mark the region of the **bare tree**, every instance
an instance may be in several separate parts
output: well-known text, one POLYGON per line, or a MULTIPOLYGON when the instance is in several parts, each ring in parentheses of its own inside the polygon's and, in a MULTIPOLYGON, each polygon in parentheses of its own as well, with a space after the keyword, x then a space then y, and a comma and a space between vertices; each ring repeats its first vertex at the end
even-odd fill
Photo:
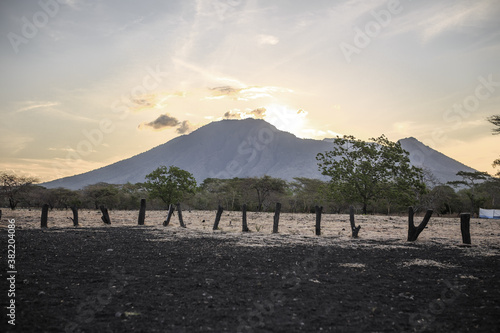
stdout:
POLYGON ((1 195, 7 197, 9 201, 9 206, 13 211, 22 198, 26 191, 33 183, 38 182, 38 179, 34 178, 35 177, 18 176, 14 174, 4 172, 0 172, 0 191, 1 195))

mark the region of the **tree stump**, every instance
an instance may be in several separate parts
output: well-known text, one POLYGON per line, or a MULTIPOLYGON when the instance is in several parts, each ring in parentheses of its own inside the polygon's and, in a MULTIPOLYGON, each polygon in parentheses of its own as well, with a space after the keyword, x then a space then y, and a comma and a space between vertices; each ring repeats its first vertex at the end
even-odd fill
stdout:
POLYGON ((273 233, 278 233, 279 217, 280 217, 281 203, 277 202, 276 205, 275 214, 273 220, 273 233))
POLYGON ((138 225, 144 225, 146 209, 146 199, 141 199, 140 205, 140 209, 138 219, 138 225))
POLYGON ((353 205, 349 207, 350 221, 350 225, 352 232, 352 236, 353 238, 357 238, 358 237, 358 233, 361 227, 362 226, 355 226, 354 209, 353 205))
POLYGON ((49 205, 48 204, 44 204, 42 207, 41 220, 41 228, 47 228, 48 214, 49 205))
POLYGON ((78 208, 76 206, 72 206, 70 207, 71 209, 73 214, 73 218, 70 219, 73 221, 73 224, 75 227, 79 225, 78 216, 78 208))
POLYGON ((219 204, 218 207, 218 209, 216 215, 215 221, 213 226, 213 230, 217 230, 218 228, 219 223, 221 218, 221 216, 223 212, 223 206, 222 208, 219 204))
POLYGON ((111 224, 110 218, 108 213, 108 209, 102 205, 101 204, 100 209, 102 213, 103 214, 101 218, 104 223, 107 224, 111 224))
POLYGON ((470 227, 470 217, 471 217, 469 213, 461 213, 460 216, 462 240, 464 244, 471 244, 470 227))
POLYGON ((433 210, 427 210, 426 214, 424 218, 420 224, 416 227, 415 227, 413 218, 414 214, 413 207, 409 207, 408 222, 409 220, 408 229, 408 236, 407 241, 416 241, 419 235, 424 229, 432 216, 433 210))
POLYGON ((186 228, 186 226, 183 221, 181 207, 180 203, 178 203, 176 204, 177 208, 179 221, 181 227, 186 228))
POLYGON ((173 205, 171 204, 170 203, 169 208, 166 220, 163 222, 163 226, 168 226, 168 225, 170 222, 170 220, 174 212, 174 208, 175 209, 173 205))
POLYGON ((323 207, 315 206, 316 220, 316 224, 315 231, 317 236, 320 236, 321 234, 321 216, 323 207))
POLYGON ((247 224, 247 216, 246 211, 247 213, 247 208, 246 204, 243 204, 242 209, 242 232, 248 232, 249 230, 247 224))

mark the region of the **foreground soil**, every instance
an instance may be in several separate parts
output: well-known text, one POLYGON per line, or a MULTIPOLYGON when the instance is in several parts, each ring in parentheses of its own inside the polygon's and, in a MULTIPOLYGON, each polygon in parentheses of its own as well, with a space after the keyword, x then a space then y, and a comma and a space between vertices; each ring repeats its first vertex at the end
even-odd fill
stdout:
POLYGON ((271 234, 273 213, 248 213, 250 233, 241 233, 241 212, 225 212, 218 230, 211 231, 215 212, 202 211, 184 212, 185 228, 179 227, 175 217, 167 228, 162 226, 165 211, 147 211, 146 226, 137 226, 137 212, 110 211, 112 225, 104 225, 97 211, 80 211, 80 227, 72 227, 70 211, 49 211, 49 228, 40 230, 40 212, 35 210, 4 210, 0 228, 2 270, 0 274, 2 316, 0 332, 367 332, 495 332, 500 330, 500 221, 471 219, 472 246, 462 246, 459 219, 433 218, 416 242, 406 242, 407 220, 406 216, 356 216, 356 222, 362 226, 358 239, 351 238, 347 215, 323 215, 322 236, 314 236, 314 214, 281 214, 279 234, 271 234), (6 317, 7 295, 7 227, 9 219, 14 219, 16 227, 16 327, 9 325, 6 317))
MULTIPOLYGON (((261 246, 241 245, 241 238, 254 237, 251 233, 236 236, 204 233, 194 237, 178 237, 188 230, 177 226, 160 229, 149 226, 104 227, 21 229, 16 232, 17 272, 15 329, 6 322, 4 294, 2 298, 3 311, 0 331, 33 332, 307 332, 333 331, 342 332, 492 332, 500 330, 500 298, 499 281, 500 263, 497 248, 480 251, 475 247, 443 246, 426 243, 407 243, 379 240, 359 239, 336 245, 334 240, 320 244, 287 243, 287 235, 267 235, 268 244, 261 246)), ((2 295, 6 289, 2 275, 2 295)), ((5 228, 1 236, 6 239, 5 228)), ((2 263, 6 257, 2 250, 2 263)))

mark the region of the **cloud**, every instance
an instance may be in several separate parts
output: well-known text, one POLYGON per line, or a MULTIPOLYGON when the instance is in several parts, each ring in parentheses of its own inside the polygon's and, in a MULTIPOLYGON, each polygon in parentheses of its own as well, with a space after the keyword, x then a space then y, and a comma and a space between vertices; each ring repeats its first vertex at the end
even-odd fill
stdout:
POLYGON ((261 34, 257 36, 257 42, 261 45, 275 45, 279 43, 279 38, 275 37, 277 36, 261 34))
POLYGON ((153 121, 141 123, 138 127, 140 129, 148 128, 159 131, 164 130, 169 128, 173 128, 177 127, 176 132, 180 134, 188 134, 200 126, 194 125, 187 120, 181 121, 174 117, 167 114, 163 114, 153 121))
POLYGON ((35 138, 23 135, 13 130, 6 129, 2 129, 3 134, 0 138, 0 154, 4 157, 9 157, 7 156, 15 155, 23 150, 27 147, 29 143, 35 141, 35 138))
POLYGON ((266 109, 262 107, 260 108, 258 108, 251 111, 250 114, 254 115, 257 118, 262 118, 264 115, 266 111, 266 109))
POLYGON ((230 86, 219 86, 221 87, 209 88, 213 96, 204 97, 211 100, 218 99, 222 99, 226 97, 230 97, 235 100, 244 101, 261 98, 273 98, 276 94, 285 93, 291 93, 294 91, 288 88, 269 86, 248 86, 241 88, 237 88, 230 86))
POLYGON ((25 101, 27 102, 23 102, 24 106, 17 110, 18 113, 27 111, 39 108, 44 108, 56 106, 60 105, 60 103, 59 102, 39 101, 25 101))
POLYGON ((19 108, 13 112, 16 113, 24 113, 29 111, 35 113, 60 119, 67 119, 82 122, 94 123, 99 122, 95 119, 85 117, 69 111, 65 111, 64 108, 60 102, 44 101, 24 101, 18 104, 19 108))
POLYGON ((221 86, 219 87, 209 88, 213 93, 213 95, 218 96, 234 95, 238 94, 241 90, 242 89, 231 87, 233 86, 221 86))
POLYGON ((180 123, 176 118, 171 116, 167 114, 162 114, 156 119, 155 120, 148 123, 143 123, 139 125, 139 128, 148 127, 150 127, 155 130, 161 130, 170 127, 174 127, 180 124, 180 123))
POLYGON ((474 36, 478 39, 486 38, 490 35, 496 35, 497 28, 489 31, 487 27, 496 27, 496 18, 500 12, 499 7, 492 1, 480 1, 475 3, 445 2, 436 2, 431 5, 427 4, 420 4, 417 10, 403 12, 402 15, 395 17, 394 23, 391 23, 392 28, 386 33, 394 35, 411 32, 417 34, 423 43, 427 43, 441 36, 446 33, 451 33, 474 36))
POLYGON ((236 119, 241 118, 240 115, 242 113, 238 112, 234 112, 231 110, 224 113, 224 118, 229 119, 236 119))
POLYGON ((235 84, 241 86, 245 86, 242 82, 234 78, 228 77, 220 73, 208 70, 203 66, 199 66, 192 63, 189 63, 179 58, 173 58, 172 60, 174 64, 179 65, 187 69, 195 72, 199 74, 203 77, 210 81, 219 82, 226 84, 235 84))
POLYGON ((273 98, 276 94, 281 93, 292 93, 293 90, 286 88, 270 86, 252 86, 241 89, 238 99, 239 100, 247 101, 248 100, 268 97, 269 98, 273 98))
POLYGON ((444 32, 451 31, 465 31, 470 29, 470 28, 480 24, 480 22, 484 22, 492 11, 487 8, 491 5, 487 2, 480 2, 471 6, 469 5, 457 4, 446 10, 446 14, 440 11, 429 17, 421 23, 422 31, 422 37, 424 42, 434 38, 444 32))
POLYGON ((119 27, 115 28, 111 30, 106 34, 105 33, 105 37, 108 37, 115 34, 120 33, 128 29, 133 26, 141 23, 142 21, 143 23, 144 17, 142 16, 126 24, 119 27))
POLYGON ((266 108, 262 107, 255 109, 246 109, 245 111, 241 111, 238 109, 231 110, 224 113, 224 118, 229 119, 243 119, 248 118, 263 119, 265 115, 266 111, 266 108))
POLYGON ((187 120, 184 120, 176 130, 178 134, 188 134, 192 132, 192 131, 196 129, 196 127, 187 120))
POLYGON ((162 109, 167 105, 166 101, 172 98, 177 97, 185 97, 186 93, 182 91, 173 92, 167 93, 167 92, 151 94, 146 94, 135 98, 130 100, 131 104, 130 109, 135 112, 140 111, 147 109, 162 109))

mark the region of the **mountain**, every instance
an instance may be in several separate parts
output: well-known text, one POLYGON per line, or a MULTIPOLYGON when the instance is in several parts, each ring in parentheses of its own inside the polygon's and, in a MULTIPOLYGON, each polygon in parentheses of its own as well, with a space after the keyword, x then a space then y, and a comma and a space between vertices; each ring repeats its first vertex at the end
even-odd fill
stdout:
MULTIPOLYGON (((242 120, 224 120, 208 124, 187 135, 180 136, 141 154, 89 172, 52 181, 42 184, 48 188, 64 187, 70 189, 81 189, 87 185, 101 182, 119 184, 143 182, 146 175, 161 165, 169 166, 174 165, 192 173, 199 184, 206 178, 257 177, 267 175, 291 181, 295 177, 328 179, 319 172, 315 156, 320 152, 331 150, 332 143, 327 139, 323 140, 301 139, 287 132, 281 131, 263 120, 257 119, 244 119, 242 120)), ((413 137, 400 140, 402 147, 409 151, 412 164, 425 167, 432 172, 439 181, 444 182, 457 179, 455 175, 458 170, 475 171, 468 167, 424 145, 413 137)))

